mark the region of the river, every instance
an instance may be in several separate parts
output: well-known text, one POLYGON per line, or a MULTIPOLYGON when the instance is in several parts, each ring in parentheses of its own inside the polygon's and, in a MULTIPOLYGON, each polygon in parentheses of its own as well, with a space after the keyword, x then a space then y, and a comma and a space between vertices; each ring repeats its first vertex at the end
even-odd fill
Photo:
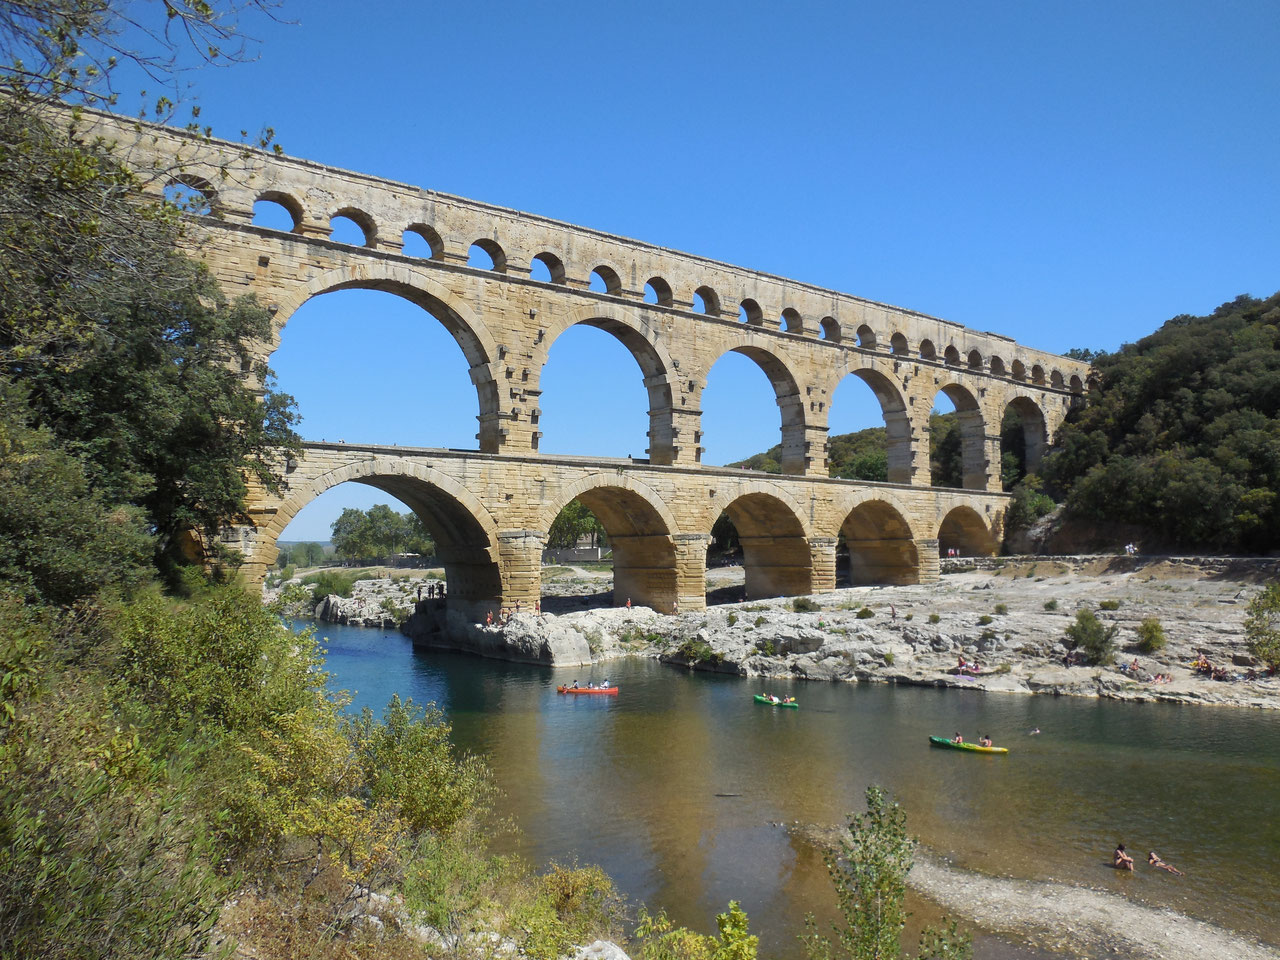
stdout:
MULTIPOLYGON (((753 702, 763 682, 675 669, 646 659, 555 670, 444 653, 419 653, 399 634, 325 624, 321 626, 333 686, 352 692, 355 705, 380 711, 393 694, 439 705, 452 724, 457 745, 486 756, 504 793, 500 813, 516 818, 523 836, 509 842, 533 861, 600 863, 627 896, 667 910, 676 921, 710 933, 729 899, 740 900, 767 956, 798 957, 796 937, 807 911, 829 916, 833 894, 820 858, 782 827, 789 822, 834 824, 861 807, 866 785, 879 782, 903 801, 911 831, 932 854, 985 873, 1084 885, 1184 913, 1275 945, 1280 936, 1280 717, 1269 711, 988 694, 882 685, 770 682, 769 691, 798 697, 800 709, 778 709, 753 702), (986 756, 930 748, 926 737, 960 730, 968 740, 989 733, 1010 755, 986 756), (557 696, 555 685, 607 677, 622 687, 619 697, 557 696), (1133 875, 1106 866, 1115 843, 1124 842, 1141 864, 1133 875), (1149 849, 1186 871, 1184 878, 1144 869, 1149 849)), ((988 937, 976 943, 978 958, 1042 956, 988 937)))

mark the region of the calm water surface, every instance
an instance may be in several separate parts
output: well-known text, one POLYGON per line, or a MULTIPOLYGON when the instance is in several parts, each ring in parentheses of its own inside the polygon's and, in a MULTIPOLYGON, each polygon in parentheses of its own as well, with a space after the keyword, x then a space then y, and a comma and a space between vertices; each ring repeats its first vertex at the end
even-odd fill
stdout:
MULTIPOLYGON (((618 661, 603 667, 555 670, 442 653, 419 653, 398 633, 323 625, 333 686, 353 692, 356 705, 380 711, 393 694, 439 705, 452 723, 457 744, 487 757, 505 794, 501 813, 515 817, 524 835, 510 842, 533 861, 598 862, 628 896, 667 910, 679 922, 708 932, 729 899, 740 899, 770 956, 797 956, 795 938, 806 912, 829 913, 832 897, 822 861, 778 825, 786 822, 835 824, 860 807, 867 784, 882 783, 904 802, 910 828, 929 849, 967 868, 1034 879, 1056 879, 1107 889, 1155 906, 1167 906, 1279 945, 1280 936, 1280 715, 1270 712, 989 694, 878 685, 770 682, 767 689, 799 698, 798 711, 756 705, 750 696, 766 687, 761 681, 687 672, 644 660, 618 661), (1188 873, 1179 879, 1153 871, 1121 874, 1106 867, 1115 842, 1123 842, 1142 861, 1150 848, 1188 873), (926 737, 958 730, 971 740, 986 732, 1012 752, 1005 758, 929 748, 926 737), (555 685, 607 677, 621 686, 619 697, 558 696, 555 685)), ((978 956, 1032 956, 983 940, 978 956)))

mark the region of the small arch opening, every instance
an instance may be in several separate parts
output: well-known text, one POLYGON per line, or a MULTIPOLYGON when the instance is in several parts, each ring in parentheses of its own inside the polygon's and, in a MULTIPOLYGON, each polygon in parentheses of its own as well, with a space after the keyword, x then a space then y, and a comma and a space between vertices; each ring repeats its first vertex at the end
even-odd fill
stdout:
POLYGON ((1071 393, 1076 394, 1082 394, 1084 389, 1083 381, 1081 379, 1078 375, 1072 375, 1069 382, 1069 388, 1071 393))
POLYGON ((674 301, 672 289, 668 283, 661 277, 652 277, 645 283, 643 302, 669 307, 673 305, 674 301))
POLYGON ((467 266, 499 273, 505 273, 507 268, 505 253, 496 241, 486 238, 475 241, 470 247, 467 266))
POLYGON ((1051 386, 1056 389, 1065 389, 1065 382, 1062 373, 1056 369, 1051 372, 1050 379, 1051 386))
POLYGON ((925 339, 920 342, 919 353, 921 359, 929 361, 937 361, 937 356, 936 348, 930 339, 925 339))
POLYGON ((840 325, 836 319, 830 316, 822 318, 820 325, 820 334, 822 339, 835 343, 840 343, 842 339, 842 335, 840 325))
POLYGON ((946 349, 944 356, 945 364, 953 366, 958 366, 961 360, 959 350, 953 345, 949 345, 946 349))
POLYGON ((763 326, 764 322, 764 317, 763 312, 759 304, 754 299, 748 298, 740 302, 739 317, 738 315, 739 322, 757 326, 763 326))
POLYGON ((782 311, 780 319, 781 326, 786 332, 796 334, 804 334, 804 325, 802 316, 795 308, 787 308, 782 311))
POLYGON ((711 316, 719 316, 721 312, 721 301, 714 289, 704 285, 696 289, 693 295, 693 308, 695 312, 711 316))
POLYGON ((983 357, 976 349, 969 352, 967 359, 968 367, 973 370, 983 370, 983 357))
POLYGON ((1041 365, 1037 364, 1032 366, 1031 377, 1033 382, 1040 385, 1045 385, 1045 370, 1041 365))
POLYGON ((566 271, 563 263, 560 258, 549 252, 541 252, 532 258, 530 273, 531 278, 540 282, 563 285, 566 281, 566 271))
POLYGON ((877 346, 877 339, 875 333, 869 325, 863 324, 857 328, 858 346, 863 349, 874 350, 877 346))
POLYGON ((621 281, 616 271, 605 265, 600 265, 593 270, 590 277, 589 290, 616 296, 621 293, 621 281))
POLYGON ((1002 358, 998 356, 991 356, 989 368, 992 375, 997 376, 1006 376, 1006 371, 1005 363, 1002 358))
POLYGON ((910 356, 910 351, 909 344, 906 337, 901 332, 895 332, 890 340, 890 351, 893 355, 904 356, 910 356))
POLYGON ((443 254, 444 246, 441 238, 436 230, 427 224, 413 224, 402 233, 403 253, 407 256, 424 259, 439 259, 443 254))
POLYGON ((252 224, 259 227, 287 232, 298 232, 303 220, 303 211, 301 205, 290 195, 276 191, 268 191, 260 195, 254 202, 252 224))
POLYGON ((340 243, 356 246, 373 247, 376 241, 376 228, 372 218, 357 209, 345 208, 335 213, 330 219, 330 240, 340 243))
POLYGON ((198 216, 208 216, 212 214, 217 201, 217 192, 209 182, 199 177, 185 175, 172 178, 163 191, 165 200, 185 213, 198 216))
POLYGON ((1020 381, 1025 381, 1027 377, 1025 365, 1021 360, 1016 359, 1012 362, 1011 373, 1013 379, 1020 381))

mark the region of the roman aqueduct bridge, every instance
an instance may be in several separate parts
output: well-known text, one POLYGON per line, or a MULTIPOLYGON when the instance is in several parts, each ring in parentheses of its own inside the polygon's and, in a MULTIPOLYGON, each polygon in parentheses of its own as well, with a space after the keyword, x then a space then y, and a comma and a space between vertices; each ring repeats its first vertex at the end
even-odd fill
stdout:
POLYGON ((478 408, 477 450, 468 452, 312 442, 284 465, 285 487, 279 496, 255 489, 246 521, 223 536, 245 553, 248 578, 258 583, 277 557, 276 539, 298 510, 335 484, 353 480, 379 488, 413 508, 432 532, 449 579, 451 613, 483 618, 483 611, 538 600, 540 554, 554 516, 575 496, 602 520, 615 553, 615 601, 694 610, 704 606, 706 550, 712 525, 724 510, 742 535, 749 597, 817 592, 835 586, 838 538, 848 541, 852 582, 918 582, 937 578, 939 549, 990 554, 999 542, 1008 498, 1000 489, 1000 425, 1010 407, 1021 418, 1028 467, 1034 467, 1072 404, 1082 399, 1089 366, 930 316, 550 219, 174 130, 88 112, 81 120, 84 133, 116 140, 158 191, 178 186, 201 194, 194 248, 229 296, 253 294, 273 315, 274 338, 257 346, 258 360, 270 358, 290 317, 309 299, 331 291, 358 288, 391 292, 428 310, 454 337, 466 358, 478 408), (596 327, 616 337, 636 360, 650 402, 647 459, 593 459, 539 454, 540 373, 557 338, 576 323, 596 327), (783 476, 702 465, 701 394, 713 364, 731 350, 752 359, 769 378, 780 411, 783 476), (846 375, 863 379, 880 402, 888 437, 888 483, 831 479, 826 465, 829 401, 846 375), (950 398, 958 413, 963 445, 963 490, 930 487, 929 416, 939 392, 950 398), (282 206, 293 226, 288 231, 254 225, 255 205, 282 206), (352 220, 364 235, 360 246, 332 240, 334 219, 352 220), (426 256, 406 256, 405 240, 415 233, 426 256))

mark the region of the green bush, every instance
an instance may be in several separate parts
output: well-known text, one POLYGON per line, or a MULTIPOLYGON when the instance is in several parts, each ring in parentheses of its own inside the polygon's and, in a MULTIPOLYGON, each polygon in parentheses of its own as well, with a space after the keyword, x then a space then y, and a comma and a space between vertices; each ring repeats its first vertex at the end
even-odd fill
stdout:
POLYGON ((1059 605, 1056 599, 1047 600, 1043 605, 1043 610, 1052 612, 1057 610, 1059 605))
POLYGON ((730 612, 727 616, 726 621, 728 626, 732 626, 736 624, 738 618, 735 613, 730 612))
POLYGON ((707 662, 718 663, 723 660, 722 655, 715 651, 707 642, 690 638, 684 641, 678 648, 678 653, 689 663, 707 662))
POLYGON ((994 613, 998 615, 1006 615, 1008 612, 1008 606, 1004 603, 997 603, 994 608, 994 613))
POLYGON ((855 615, 857 619, 868 619, 872 618, 876 615, 873 610, 867 606, 863 606, 855 615))
POLYGON ((1073 649, 1081 649, 1092 663, 1103 665, 1113 663, 1115 650, 1114 638, 1119 629, 1116 625, 1104 626, 1092 611, 1085 609, 1077 611, 1075 622, 1066 627, 1066 633, 1073 649))
POLYGON ((984 614, 978 618, 978 624, 982 626, 988 625, 993 622, 993 617, 989 615, 984 614))
POLYGON ((1112 611, 1118 610, 1121 605, 1121 601, 1117 599, 1106 599, 1099 602, 1099 610, 1112 611))
POLYGON ((1252 654, 1267 665, 1273 673, 1280 669, 1280 582, 1272 582, 1250 601, 1246 612, 1245 633, 1252 654))
POLYGON ((654 916, 641 906, 635 937, 639 942, 639 960, 756 960, 758 949, 758 937, 748 933, 748 917, 736 901, 730 901, 727 912, 716 916, 719 938, 697 933, 674 925, 663 911, 654 916))
POLYGON ((792 600, 791 606, 794 612, 801 613, 805 613, 820 612, 822 609, 821 605, 815 601, 807 597, 797 597, 792 600))
POLYGON ((1162 649, 1166 644, 1166 638, 1162 625, 1158 619, 1153 617, 1147 617, 1142 620, 1137 629, 1138 638, 1137 645, 1139 651, 1145 654, 1153 654, 1162 649))
POLYGON ((754 622, 754 626, 758 628, 768 623, 766 616, 760 615, 762 616, 758 616, 754 622))
POLYGON ((931 624, 936 624, 940 622, 940 615, 936 613, 931 613, 928 618, 928 622, 931 624))
POLYGON ((351 596, 354 583, 363 578, 361 575, 362 571, 344 572, 334 569, 324 569, 303 577, 301 583, 311 586, 314 600, 318 602, 328 595, 336 595, 343 598, 347 598, 351 596))
POLYGON ((883 656, 883 660, 886 666, 893 666, 895 662, 895 656, 892 651, 886 651, 883 656))
POLYGON ((758 641, 758 647, 763 655, 771 657, 776 656, 776 646, 772 640, 767 640, 763 641, 758 641))

